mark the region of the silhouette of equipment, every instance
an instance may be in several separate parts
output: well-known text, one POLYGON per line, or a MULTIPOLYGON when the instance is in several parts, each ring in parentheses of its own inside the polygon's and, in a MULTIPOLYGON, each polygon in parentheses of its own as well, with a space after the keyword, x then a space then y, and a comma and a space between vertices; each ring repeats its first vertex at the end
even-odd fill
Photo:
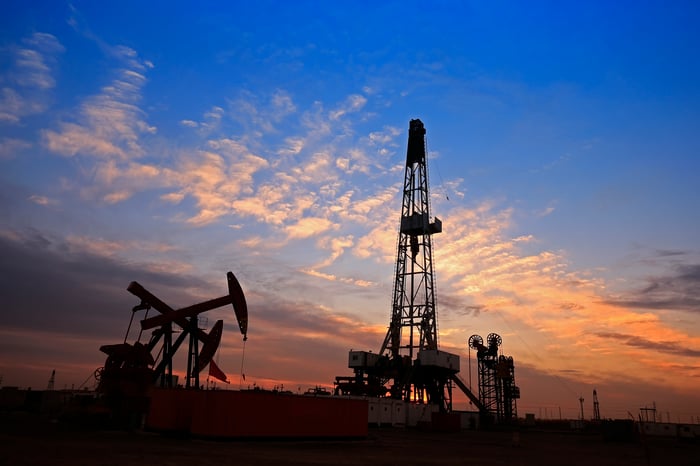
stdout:
POLYGON ((189 337, 185 387, 195 389, 200 388, 199 373, 207 367, 218 349, 223 334, 223 320, 218 320, 208 333, 199 327, 200 314, 231 304, 243 339, 247 340, 248 316, 247 304, 242 288, 232 272, 227 272, 228 295, 175 310, 136 281, 130 283, 127 290, 142 301, 132 309, 132 320, 136 312, 146 310, 146 316, 142 321, 138 339, 133 343, 127 342, 131 321, 123 343, 101 346, 100 350, 107 355, 104 367, 95 371, 95 377, 98 381, 98 391, 103 393, 114 410, 121 413, 144 412, 147 404, 147 390, 154 385, 171 388, 177 384, 177 378, 173 376, 173 360, 182 343, 189 337), (154 329, 147 344, 139 341, 143 331, 154 329), (148 311, 152 308, 159 312, 156 316, 148 317, 148 311), (152 352, 160 346, 157 358, 153 357, 152 352))
POLYGON ((354 376, 337 376, 335 383, 335 393, 340 394, 375 397, 388 397, 398 400, 436 405, 441 412, 452 412, 452 388, 454 382, 479 407, 479 400, 459 378, 459 356, 439 349, 438 342, 436 300, 432 242, 432 235, 443 232, 441 219, 430 216, 430 200, 426 154, 425 127, 420 119, 410 120, 402 198, 402 208, 399 222, 391 317, 387 332, 378 354, 367 351, 350 351, 348 365, 354 372, 354 376))
POLYGON ((517 421, 517 404, 516 400, 520 398, 520 389, 515 384, 514 363, 513 358, 509 356, 499 355, 499 348, 502 344, 502 337, 495 333, 490 333, 487 337, 485 346, 480 335, 472 335, 468 340, 468 347, 477 350, 479 395, 479 401, 484 410, 499 424, 507 424, 517 421))

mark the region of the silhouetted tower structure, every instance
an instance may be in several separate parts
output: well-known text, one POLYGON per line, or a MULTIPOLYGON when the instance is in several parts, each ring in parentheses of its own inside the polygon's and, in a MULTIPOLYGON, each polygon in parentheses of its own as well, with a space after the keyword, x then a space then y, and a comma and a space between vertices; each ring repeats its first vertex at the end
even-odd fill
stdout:
MULTIPOLYGON (((432 235, 442 231, 442 222, 437 218, 431 221, 425 137, 426 131, 422 122, 417 119, 410 121, 400 222, 390 325, 380 351, 380 355, 387 355, 396 364, 404 360, 408 364, 417 357, 420 350, 438 350, 436 306, 432 248, 432 235)), ((412 399, 411 384, 397 376, 392 387, 392 395, 399 397, 397 392, 401 391, 401 398, 412 399)), ((413 398, 423 395, 414 393, 413 398)))
POLYGON ((431 219, 425 137, 426 131, 422 122, 416 119, 410 121, 397 246, 391 316, 387 334, 378 353, 350 350, 348 366, 356 373, 353 377, 336 376, 336 393, 351 395, 389 397, 401 400, 438 405, 442 411, 452 411, 452 382, 475 398, 457 376, 459 369, 459 356, 438 349, 437 319, 432 242, 432 235, 442 231, 442 222, 436 217, 431 219))
POLYGON ((583 420, 584 420, 584 399, 581 395, 579 399, 580 405, 580 419, 583 420))
POLYGON ((53 370, 47 385, 47 390, 50 391, 54 390, 55 382, 55 369, 53 370))
POLYGON ((472 335, 468 342, 469 347, 477 350, 478 372, 479 400, 487 412, 494 416, 497 423, 507 423, 517 419, 517 405, 516 400, 520 398, 520 389, 515 385, 514 362, 512 357, 498 354, 502 341, 501 336, 495 333, 491 333, 487 337, 486 345, 484 345, 482 337, 478 335, 472 335))
POLYGON ((597 396, 597 392, 594 388, 593 393, 593 420, 596 421, 600 421, 600 417, 599 402, 597 396))
POLYGON ((656 414, 656 405, 654 401, 651 408, 647 407, 640 408, 640 422, 651 422, 655 423, 657 421, 656 414))
POLYGON ((441 221, 437 218, 431 223, 425 140, 426 131, 422 122, 416 119, 410 121, 409 134, 403 191, 403 199, 397 250, 397 254, 390 326, 380 351, 383 355, 386 350, 393 359, 404 355, 413 359, 419 351, 426 349, 437 349, 436 311, 431 236, 442 231, 441 221))

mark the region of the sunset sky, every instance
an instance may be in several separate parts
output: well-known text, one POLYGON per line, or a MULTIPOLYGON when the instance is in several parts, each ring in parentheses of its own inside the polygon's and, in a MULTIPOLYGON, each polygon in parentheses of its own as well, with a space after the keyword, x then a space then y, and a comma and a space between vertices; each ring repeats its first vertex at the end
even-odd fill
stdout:
MULTIPOLYGON (((419 117, 426 126, 432 212, 443 221, 443 233, 434 237, 439 346, 462 357, 462 378, 468 380, 468 336, 500 333, 503 353, 515 358, 520 415, 577 417, 582 395, 586 417, 592 416, 592 389, 597 389, 602 417, 623 418, 655 403, 664 419, 687 421, 700 417, 700 60, 700 3, 692 1, 374 2, 270 1, 240 2, 43 2, 5 1, 0 24, 0 384, 44 389, 54 368, 57 388, 80 386, 105 359, 98 347, 123 341, 136 298, 125 290, 135 280, 175 308, 226 294, 226 271, 234 271, 246 294, 251 321, 245 350, 230 307, 209 312, 204 327, 226 320, 218 363, 238 389, 243 361, 244 385, 283 386, 294 391, 320 385, 330 389, 336 375, 351 375, 346 356, 350 349, 379 351, 388 327, 409 120, 419 117)), ((469 409, 461 397, 454 408, 469 409)))

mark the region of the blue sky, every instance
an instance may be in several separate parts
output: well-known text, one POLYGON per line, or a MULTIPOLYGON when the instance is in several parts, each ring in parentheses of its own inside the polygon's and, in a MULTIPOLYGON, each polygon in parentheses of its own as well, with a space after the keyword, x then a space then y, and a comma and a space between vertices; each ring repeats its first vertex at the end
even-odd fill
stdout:
MULTIPOLYGON (((408 121, 419 117, 426 125, 433 213, 443 220, 444 233, 435 239, 440 345, 467 358, 465 340, 472 334, 501 333, 505 352, 515 358, 524 411, 559 405, 577 415, 579 397, 597 386, 603 415, 618 416, 654 401, 680 416, 700 415, 697 381, 700 376, 700 255, 697 247, 700 174, 700 88, 698 8, 694 2, 522 2, 386 2, 124 3, 10 2, 0 22, 0 224, 7 303, 1 315, 0 371, 6 385, 42 386, 53 368, 66 385, 77 384, 102 362, 98 346, 122 339, 134 301, 124 288, 134 279, 176 307, 223 294, 225 271, 233 270, 248 296, 251 320, 245 372, 260 384, 327 385, 344 373, 347 349, 379 349, 388 321, 408 121)), ((219 365, 230 374, 240 373, 241 345, 228 319, 219 365)))

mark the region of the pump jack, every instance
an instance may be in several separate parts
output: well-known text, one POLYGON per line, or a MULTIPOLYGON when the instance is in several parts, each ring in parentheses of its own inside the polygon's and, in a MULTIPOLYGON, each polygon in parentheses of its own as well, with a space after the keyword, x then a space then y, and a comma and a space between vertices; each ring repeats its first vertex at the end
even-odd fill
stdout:
POLYGON ((218 320, 208 333, 198 327, 198 318, 200 314, 228 304, 232 305, 243 339, 247 340, 248 311, 242 288, 232 272, 227 272, 228 294, 224 296, 176 310, 168 305, 137 282, 131 282, 126 290, 142 300, 132 310, 131 320, 123 343, 102 346, 99 350, 108 355, 104 366, 95 371, 95 377, 98 381, 98 391, 104 394, 110 407, 121 414, 131 414, 145 410, 148 388, 158 383, 162 387, 174 387, 173 358, 184 340, 189 337, 188 359, 185 388, 199 389, 199 373, 207 367, 219 346, 223 328, 223 320, 218 320), (141 332, 136 342, 128 344, 127 340, 135 312, 146 310, 146 316, 141 322, 141 331, 154 329, 148 343, 140 343, 141 332), (162 357, 157 365, 151 353, 162 342, 159 353, 162 357), (147 313, 152 308, 161 314, 149 318, 147 313), (173 342, 174 326, 179 327, 177 338, 173 342))

